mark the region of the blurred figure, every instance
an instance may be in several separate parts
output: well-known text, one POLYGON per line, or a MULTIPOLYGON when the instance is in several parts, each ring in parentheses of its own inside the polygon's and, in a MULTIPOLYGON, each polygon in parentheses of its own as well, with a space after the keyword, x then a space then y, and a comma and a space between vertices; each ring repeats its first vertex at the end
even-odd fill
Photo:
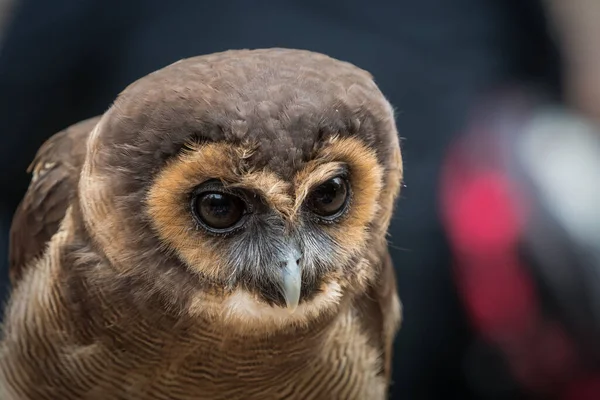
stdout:
MULTIPOLYGON (((487 352, 493 349, 500 353, 511 374, 532 395, 548 398, 583 400, 600 398, 600 210, 598 203, 600 195, 600 130, 583 118, 551 105, 537 93, 532 94, 521 89, 497 93, 479 107, 466 133, 451 147, 442 173, 441 200, 442 212, 455 258, 455 275, 458 288, 473 327, 479 334, 480 342, 470 350, 468 360, 471 370, 479 370, 487 352)), ((485 376, 479 376, 481 388, 485 394, 485 376)))
MULTIPOLYGON (((440 198, 441 211, 453 252, 457 287, 471 325, 479 336, 468 352, 467 361, 470 371, 482 371, 490 353, 495 352, 509 374, 530 398, 588 400, 600 398, 600 188, 600 49, 598 42, 600 36, 600 3, 586 0, 569 1, 547 0, 545 4, 552 23, 552 31, 562 49, 562 97, 548 92, 548 88, 522 84, 507 90, 491 91, 481 104, 471 108, 471 117, 465 132, 450 148, 443 169, 440 198), (556 104, 562 102, 573 109, 556 104)), ((473 383, 482 397, 493 396, 489 376, 479 372, 473 383)))
MULTIPOLYGON (((406 185, 390 232, 405 320, 396 345, 392 398, 415 399, 461 398, 490 399, 524 399, 530 392, 512 371, 501 351, 480 345, 478 326, 473 323, 468 304, 464 309, 455 287, 451 252, 438 210, 438 184, 445 154, 453 140, 468 128, 472 109, 495 88, 509 84, 534 83, 555 100, 566 100, 586 111, 600 104, 588 81, 598 78, 588 65, 593 64, 592 47, 593 24, 578 22, 590 20, 597 7, 594 1, 576 0, 567 13, 565 2, 548 0, 542 4, 535 0, 396 0, 268 1, 205 2, 188 0, 171 3, 155 0, 131 0, 123 3, 112 0, 18 0, 0 52, 0 120, 5 128, 0 139, 0 222, 5 223, 0 238, 6 244, 6 226, 28 183, 26 168, 40 144, 51 134, 75 122, 102 113, 125 86, 141 76, 184 57, 236 48, 281 47, 304 48, 329 54, 369 70, 397 110, 398 129, 403 137, 406 185), (562 75, 557 51, 546 27, 546 9, 567 61, 562 75), (480 346, 484 356, 472 363, 473 348, 480 346), (567 97, 560 92, 566 86, 567 97)), ((7 276, 4 264, 2 278, 7 276)))

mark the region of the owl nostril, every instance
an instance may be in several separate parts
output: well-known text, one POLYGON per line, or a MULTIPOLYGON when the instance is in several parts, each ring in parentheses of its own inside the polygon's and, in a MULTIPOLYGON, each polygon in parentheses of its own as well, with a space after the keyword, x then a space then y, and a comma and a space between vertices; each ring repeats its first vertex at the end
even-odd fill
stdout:
MULTIPOLYGON (((290 261, 283 261, 279 262, 279 267, 281 268, 285 268, 286 266, 293 265, 293 263, 290 259, 290 261)), ((298 265, 298 262, 296 261, 295 265, 298 265)))
MULTIPOLYGON (((280 267, 285 267, 288 263, 290 261, 283 261, 279 263, 280 267)), ((296 265, 299 265, 301 263, 302 259, 302 257, 300 257, 295 260, 296 265)))

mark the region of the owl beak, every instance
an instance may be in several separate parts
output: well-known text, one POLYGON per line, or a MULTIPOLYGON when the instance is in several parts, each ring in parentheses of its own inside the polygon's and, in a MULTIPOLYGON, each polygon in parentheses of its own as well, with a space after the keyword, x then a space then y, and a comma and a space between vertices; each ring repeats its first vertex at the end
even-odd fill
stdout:
POLYGON ((285 300, 288 311, 292 313, 297 309, 299 302, 301 290, 302 277, 302 273, 300 265, 300 251, 294 246, 288 252, 286 259, 283 263, 281 274, 281 287, 283 296, 285 300))

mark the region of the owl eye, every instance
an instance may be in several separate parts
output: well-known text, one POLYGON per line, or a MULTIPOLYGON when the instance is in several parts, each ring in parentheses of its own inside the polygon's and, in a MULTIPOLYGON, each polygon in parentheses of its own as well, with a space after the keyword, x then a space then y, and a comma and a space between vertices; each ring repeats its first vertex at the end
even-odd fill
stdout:
POLYGON ((196 194, 192 199, 192 212, 201 225, 206 229, 214 233, 225 233, 230 232, 241 226, 247 213, 247 207, 246 202, 239 197, 233 194, 217 191, 205 191, 196 194))
POLYGON ((349 195, 349 186, 347 180, 341 176, 337 176, 323 183, 313 190, 309 196, 308 200, 308 204, 313 213, 321 218, 329 221, 333 220, 343 214, 347 207, 349 195))

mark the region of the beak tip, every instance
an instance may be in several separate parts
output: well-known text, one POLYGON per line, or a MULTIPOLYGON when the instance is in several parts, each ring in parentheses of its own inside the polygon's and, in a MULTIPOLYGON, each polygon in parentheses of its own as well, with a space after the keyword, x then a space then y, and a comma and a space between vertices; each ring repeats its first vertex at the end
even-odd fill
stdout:
POLYGON ((290 315, 295 313, 295 312, 297 308, 297 306, 295 305, 291 306, 293 305, 287 305, 287 310, 290 315))
POLYGON ((286 310, 291 314, 292 314, 297 310, 299 303, 299 299, 297 298, 290 298, 286 297, 286 310))
POLYGON ((301 286, 299 282, 286 282, 284 291, 283 293, 286 305, 286 309, 290 312, 290 314, 294 313, 298 307, 299 303, 300 295, 300 286, 301 286))

